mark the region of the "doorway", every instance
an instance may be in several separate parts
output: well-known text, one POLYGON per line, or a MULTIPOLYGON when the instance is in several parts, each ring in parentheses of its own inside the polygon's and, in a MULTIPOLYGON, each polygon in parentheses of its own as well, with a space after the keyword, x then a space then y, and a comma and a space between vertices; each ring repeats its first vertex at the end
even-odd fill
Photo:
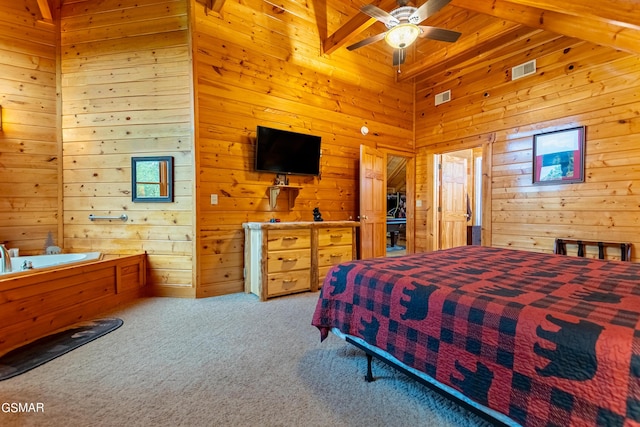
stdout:
POLYGON ((434 192, 438 208, 437 249, 446 249, 464 245, 481 244, 482 204, 482 146, 453 152, 444 153, 434 156, 437 163, 435 181, 436 187, 434 192))
POLYGON ((406 224, 407 216, 407 157, 390 154, 387 157, 387 187, 386 203, 387 233, 386 252, 387 256, 400 256, 407 254, 407 228, 406 224))
MULTIPOLYGON (((359 219, 360 223, 359 258, 363 259, 388 256, 387 251, 387 245, 391 245, 391 236, 388 229, 390 222, 402 222, 402 238, 399 229, 394 242, 398 247, 402 243, 404 253, 414 253, 415 249, 415 218, 415 154, 401 151, 384 149, 376 149, 361 144, 360 151, 360 174, 359 219), (403 209, 387 205, 387 196, 390 186, 396 195, 393 200, 398 200, 398 192, 405 205, 403 209), (386 180, 390 170, 393 177, 391 181, 386 180)), ((389 252, 403 252, 394 250, 389 252)))

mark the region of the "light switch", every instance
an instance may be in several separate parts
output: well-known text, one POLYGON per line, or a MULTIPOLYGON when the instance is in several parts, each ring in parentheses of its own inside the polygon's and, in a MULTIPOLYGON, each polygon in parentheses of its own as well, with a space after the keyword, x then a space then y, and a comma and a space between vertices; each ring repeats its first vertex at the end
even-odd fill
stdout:
POLYGON ((217 205, 218 203, 218 195, 216 194, 211 194, 211 205, 217 205))

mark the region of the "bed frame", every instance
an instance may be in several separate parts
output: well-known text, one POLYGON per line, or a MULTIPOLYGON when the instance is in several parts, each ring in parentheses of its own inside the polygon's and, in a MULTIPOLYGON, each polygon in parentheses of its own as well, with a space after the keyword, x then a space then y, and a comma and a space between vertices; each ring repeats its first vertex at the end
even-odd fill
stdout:
POLYGON ((420 376, 415 374, 404 366, 380 354, 375 352, 348 336, 345 336, 345 341, 350 344, 361 350, 365 353, 367 361, 367 371, 364 379, 368 382, 376 381, 372 371, 372 365, 373 357, 379 360, 402 373, 412 379, 459 405, 482 418, 490 423, 494 426, 505 427, 512 427, 512 426, 481 410, 462 399, 425 380, 420 376))

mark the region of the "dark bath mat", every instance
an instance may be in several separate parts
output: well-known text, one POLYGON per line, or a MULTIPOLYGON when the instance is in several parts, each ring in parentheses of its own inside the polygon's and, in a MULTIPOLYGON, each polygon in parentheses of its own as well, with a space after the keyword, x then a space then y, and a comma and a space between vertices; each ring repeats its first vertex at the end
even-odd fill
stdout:
POLYGON ((117 318, 105 318, 76 324, 65 330, 48 335, 9 352, 0 357, 0 381, 8 379, 21 374, 50 361, 110 332, 121 326, 123 321, 117 318))

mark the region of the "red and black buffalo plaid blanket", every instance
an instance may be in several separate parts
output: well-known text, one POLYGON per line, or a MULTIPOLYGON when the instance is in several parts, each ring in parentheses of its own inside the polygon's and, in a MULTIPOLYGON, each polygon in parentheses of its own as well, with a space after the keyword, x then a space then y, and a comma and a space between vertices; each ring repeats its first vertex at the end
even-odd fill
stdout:
POLYGON ((326 277, 312 322, 321 332, 322 340, 333 327, 345 334, 359 337, 408 365, 459 391, 477 403, 500 412, 524 426, 619 426, 640 425, 640 264, 573 257, 476 246, 453 249, 394 258, 372 259, 348 262, 333 267, 326 277))

